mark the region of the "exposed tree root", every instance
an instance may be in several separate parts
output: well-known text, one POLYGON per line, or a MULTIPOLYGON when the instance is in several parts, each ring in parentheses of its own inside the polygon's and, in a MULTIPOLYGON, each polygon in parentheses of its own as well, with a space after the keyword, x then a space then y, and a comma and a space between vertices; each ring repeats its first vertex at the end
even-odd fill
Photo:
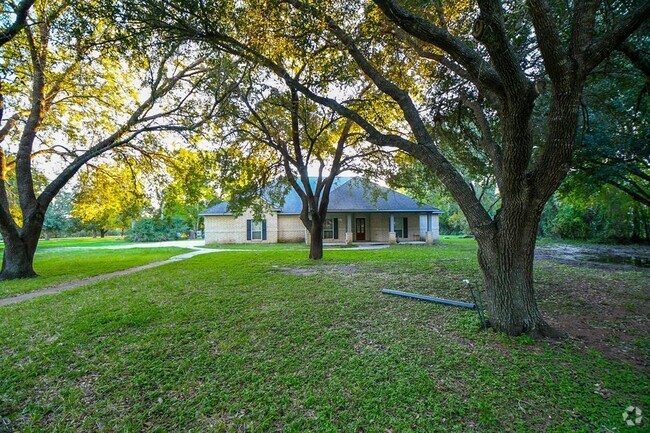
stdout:
POLYGON ((548 339, 553 340, 560 340, 566 338, 567 334, 558 329, 551 326, 544 321, 539 322, 541 323, 537 323, 535 327, 534 327, 525 333, 536 340, 548 339))

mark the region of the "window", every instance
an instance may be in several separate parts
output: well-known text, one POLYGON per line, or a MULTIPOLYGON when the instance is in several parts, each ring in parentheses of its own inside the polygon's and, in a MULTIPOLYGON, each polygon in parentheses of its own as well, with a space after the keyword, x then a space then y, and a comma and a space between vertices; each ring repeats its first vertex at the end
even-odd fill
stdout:
POLYGON ((249 219, 247 222, 247 240, 267 240, 266 225, 266 220, 257 221, 249 219))
POLYGON ((325 218, 323 225, 323 239, 338 239, 338 218, 325 218))
POLYGON ((251 230, 251 239, 254 240, 262 240, 262 221, 252 221, 251 230))

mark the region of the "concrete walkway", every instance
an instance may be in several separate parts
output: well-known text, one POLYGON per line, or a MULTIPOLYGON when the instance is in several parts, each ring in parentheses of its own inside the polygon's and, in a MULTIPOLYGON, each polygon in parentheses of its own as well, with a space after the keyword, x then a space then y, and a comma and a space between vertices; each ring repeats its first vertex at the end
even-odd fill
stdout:
POLYGON ((52 247, 48 249, 50 251, 59 249, 64 250, 80 250, 93 249, 91 250, 102 249, 115 250, 137 248, 154 248, 173 247, 193 249, 204 246, 204 240, 181 240, 179 241, 144 242, 142 243, 123 243, 115 245, 84 246, 72 246, 52 247))
MULTIPOLYGON (((0 299, 0 307, 13 304, 46 295, 57 293, 111 278, 131 274, 143 270, 158 267, 166 264, 184 260, 199 255, 209 253, 224 251, 217 249, 200 249, 195 246, 189 246, 185 241, 183 247, 189 247, 192 251, 178 255, 162 261, 154 262, 139 266, 109 273, 67 282, 35 291, 3 299, 0 299)), ((121 247, 96 247, 94 248, 117 249, 121 249, 121 247)), ((176 246, 174 245, 163 245, 166 246, 176 246)))

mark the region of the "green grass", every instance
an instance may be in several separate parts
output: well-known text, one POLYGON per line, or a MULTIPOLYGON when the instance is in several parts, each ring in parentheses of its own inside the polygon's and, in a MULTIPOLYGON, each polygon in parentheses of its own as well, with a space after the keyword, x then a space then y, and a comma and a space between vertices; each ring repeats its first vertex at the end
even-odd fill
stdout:
MULTIPOLYGON (((382 295, 379 289, 390 288, 467 300, 461 279, 478 277, 474 241, 453 239, 437 247, 398 246, 376 251, 331 250, 321 262, 308 261, 304 251, 219 252, 0 309, 0 416, 18 431, 41 432, 112 431, 261 432, 276 431, 361 432, 507 432, 631 431, 640 432, 643 428, 625 428, 620 414, 630 404, 650 413, 650 379, 631 365, 582 348, 579 341, 539 342, 478 331, 478 320, 474 312, 382 295)), ((643 282, 620 275, 621 283, 631 292, 642 290, 643 282)), ((564 275, 543 274, 544 284, 565 284, 564 275)), ((582 270, 581 279, 590 280, 589 271, 582 270)))
POLYGON ((170 247, 157 248, 104 249, 48 248, 39 246, 35 257, 34 268, 39 277, 26 279, 0 282, 0 298, 3 298, 33 291, 65 282, 125 269, 169 258, 184 253, 186 249, 170 247))

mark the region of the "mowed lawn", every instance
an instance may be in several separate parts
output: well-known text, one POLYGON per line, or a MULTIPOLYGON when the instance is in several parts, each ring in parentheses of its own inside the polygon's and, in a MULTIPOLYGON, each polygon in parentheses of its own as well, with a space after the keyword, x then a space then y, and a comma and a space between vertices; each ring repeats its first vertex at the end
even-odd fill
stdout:
MULTIPOLYGON (((285 431, 290 432, 504 432, 643 431, 646 427, 625 427, 621 413, 628 405, 639 406, 650 416, 650 382, 648 368, 587 346, 574 337, 558 342, 534 342, 525 337, 511 338, 479 330, 476 312, 383 295, 382 287, 465 300, 470 297, 460 280, 478 278, 474 241, 460 240, 433 247, 401 246, 371 251, 348 249, 326 250, 324 261, 308 261, 305 250, 287 251, 273 250, 218 252, 0 309, 0 429, 36 432, 116 431, 251 432, 285 431)), ((557 264, 557 273, 545 265, 538 273, 543 298, 548 287, 561 289, 541 302, 545 310, 567 313, 572 306, 571 282, 577 278, 601 287, 602 274, 557 264)), ((642 310, 629 313, 646 318, 647 274, 627 271, 613 274, 618 288, 629 294, 625 302, 638 302, 642 310)), ((648 356, 647 322, 640 321, 638 328, 630 329, 640 356, 648 356)))
MULTIPOLYGON (((40 241, 35 257, 34 268, 39 277, 21 280, 7 281, 0 282, 0 298, 4 298, 33 291, 66 282, 116 271, 138 266, 157 261, 164 260, 187 251, 186 249, 173 247, 155 248, 101 249, 96 247, 110 246, 126 244, 125 241, 114 239, 60 239, 62 240, 40 241)), ((1 256, 4 248, 0 248, 1 256)))

